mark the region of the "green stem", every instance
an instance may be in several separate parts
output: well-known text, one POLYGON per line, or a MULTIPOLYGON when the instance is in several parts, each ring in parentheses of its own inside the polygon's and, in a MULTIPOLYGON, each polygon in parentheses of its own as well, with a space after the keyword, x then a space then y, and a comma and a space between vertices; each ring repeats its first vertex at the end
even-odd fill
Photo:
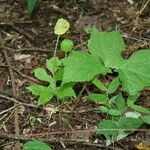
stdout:
POLYGON ((58 48, 58 44, 60 36, 58 34, 57 39, 54 51, 54 58, 56 56, 57 48, 58 48))

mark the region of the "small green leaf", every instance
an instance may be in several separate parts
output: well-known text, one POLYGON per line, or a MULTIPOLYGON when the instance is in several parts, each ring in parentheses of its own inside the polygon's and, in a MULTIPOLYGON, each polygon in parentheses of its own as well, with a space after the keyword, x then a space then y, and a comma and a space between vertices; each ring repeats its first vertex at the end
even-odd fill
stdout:
POLYGON ((60 20, 59 18, 54 28, 54 33, 57 35, 62 35, 67 32, 70 27, 70 23, 65 19, 61 18, 60 20))
POLYGON ((68 84, 64 84, 63 86, 58 88, 57 93, 58 94, 56 94, 59 99, 62 99, 66 97, 72 97, 70 96, 75 97, 76 95, 73 89, 72 88, 73 84, 71 83, 66 83, 68 84))
POLYGON ((30 85, 32 86, 28 86, 27 89, 31 92, 33 92, 31 93, 37 96, 39 96, 38 101, 38 105, 43 105, 51 100, 53 96, 53 92, 50 88, 39 85, 30 85))
POLYGON ((63 83, 72 82, 81 82, 88 81, 92 80, 95 76, 95 75, 100 74, 106 74, 108 70, 108 69, 104 67, 104 66, 98 58, 93 56, 90 54, 86 52, 73 51, 69 56, 69 57, 64 58, 62 62, 63 63, 65 67, 64 68, 64 72, 63 83))
POLYGON ((97 132, 96 130, 96 134, 102 134, 107 137, 108 136, 112 136, 117 135, 118 132, 116 131, 119 131, 114 129, 118 129, 117 122, 116 122, 112 120, 104 120, 100 122, 97 127, 98 127, 97 132))
POLYGON ((87 99, 91 100, 91 101, 103 104, 107 104, 108 98, 106 95, 100 94, 91 94, 87 96, 87 99))
POLYGON ((113 80, 109 86, 108 89, 107 93, 110 94, 111 94, 115 91, 117 91, 115 90, 119 87, 120 83, 119 79, 117 78, 113 79, 113 80))
POLYGON ((60 46, 62 51, 67 52, 71 51, 73 49, 73 45, 74 45, 72 41, 68 39, 64 39, 61 43, 60 46))
POLYGON ((51 83, 53 79, 52 78, 51 76, 47 74, 46 70, 42 68, 36 68, 34 71, 34 76, 38 79, 44 81, 50 82, 51 83))
POLYGON ((41 141, 36 140, 34 141, 30 141, 24 144, 23 149, 24 150, 52 150, 47 144, 41 141))
POLYGON ((107 113, 109 110, 107 107, 103 106, 99 106, 98 109, 99 110, 103 112, 103 113, 107 113))
POLYGON ((136 111, 148 114, 150 114, 150 109, 149 108, 145 108, 141 106, 134 104, 137 98, 137 96, 130 96, 127 100, 127 105, 134 110, 136 110, 136 111))
POLYGON ((119 110, 122 114, 124 112, 126 108, 126 104, 124 99, 122 95, 120 94, 118 95, 117 95, 116 99, 115 99, 118 111, 119 110))
POLYGON ((148 116, 143 116, 142 119, 144 123, 150 125, 150 115, 148 116))
POLYGON ((99 80, 95 78, 92 82, 96 87, 103 91, 106 91, 107 89, 105 85, 99 80))
POLYGON ((110 109, 107 113, 112 116, 120 116, 121 114, 121 112, 115 109, 110 109))
POLYGON ((28 11, 29 15, 31 15, 36 5, 36 3, 40 0, 27 0, 28 11))
POLYGON ((46 67, 50 70, 53 75, 55 74, 55 73, 59 68, 59 67, 61 64, 60 60, 56 57, 53 57, 47 60, 46 61, 46 67))
POLYGON ((131 132, 136 129, 140 127, 143 123, 141 119, 139 118, 134 118, 128 117, 130 118, 123 117, 122 119, 121 117, 118 123, 118 128, 122 129, 122 131, 129 132, 131 132))

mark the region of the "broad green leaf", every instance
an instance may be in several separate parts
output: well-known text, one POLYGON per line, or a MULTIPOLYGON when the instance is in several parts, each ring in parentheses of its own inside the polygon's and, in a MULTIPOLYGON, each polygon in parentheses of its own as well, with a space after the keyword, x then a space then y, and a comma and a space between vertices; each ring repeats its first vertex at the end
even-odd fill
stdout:
POLYGON ((106 104, 108 100, 108 97, 106 95, 100 94, 91 94, 87 96, 87 99, 91 100, 91 101, 103 104, 106 104))
POLYGON ((121 80, 123 88, 131 95, 135 95, 141 91, 144 87, 149 86, 150 86, 150 50, 141 50, 135 53, 119 67, 117 71, 119 72, 119 79, 121 80))
POLYGON ((115 100, 116 102, 117 109, 122 113, 125 111, 126 107, 125 101, 122 95, 121 94, 117 95, 117 96, 115 100))
POLYGON ((29 15, 31 15, 36 5, 36 3, 40 0, 27 0, 28 11, 29 15))
POLYGON ((65 19, 61 18, 62 19, 58 19, 58 21, 57 21, 55 26, 54 29, 54 33, 57 35, 62 35, 67 32, 70 27, 70 23, 65 19))
POLYGON ((98 109, 99 110, 103 112, 103 113, 107 113, 109 110, 107 107, 103 106, 99 106, 98 109))
POLYGON ((68 57, 64 58, 62 62, 63 62, 64 66, 65 66, 64 71, 63 83, 71 82, 81 82, 88 81, 92 80, 95 76, 95 75, 100 74, 106 74, 108 70, 107 70, 99 60, 97 57, 93 56, 90 54, 86 52, 79 52, 75 51, 77 52, 72 52, 72 54, 68 57))
POLYGON ((95 78, 92 82, 95 86, 99 88, 100 90, 105 91, 107 90, 106 86, 99 80, 95 78))
POLYGON ((103 134, 105 136, 112 136, 117 135, 118 131, 117 133, 118 130, 116 129, 118 129, 117 122, 116 122, 112 120, 104 120, 100 122, 97 127, 98 127, 97 132, 96 130, 96 134, 103 134))
POLYGON ((52 150, 47 144, 41 141, 36 140, 34 141, 30 141, 24 144, 23 149, 24 150, 52 150))
POLYGON ((121 114, 121 112, 115 109, 110 109, 107 113, 112 116, 120 116, 121 114))
POLYGON ((76 95, 72 87, 74 85, 71 83, 66 83, 68 84, 64 84, 63 86, 58 88, 57 93, 58 94, 56 94, 59 99, 62 99, 66 97, 71 97, 71 96, 75 97, 76 95))
POLYGON ((53 75, 55 74, 55 73, 59 68, 59 67, 61 64, 60 60, 56 57, 53 57, 47 60, 46 61, 46 67, 50 70, 53 75))
POLYGON ((121 55, 121 52, 124 50, 125 46, 124 42, 121 36, 119 31, 105 32, 100 32, 96 29, 94 28, 91 34, 91 35, 88 46, 90 53, 94 55, 94 56, 98 56, 102 61, 105 65, 107 67, 115 68, 121 64, 124 61, 121 55))
POLYGON ((149 125, 150 125, 150 115, 148 116, 143 116, 142 118, 143 122, 149 125))
POLYGON ((137 118, 141 117, 141 114, 138 112, 129 112, 125 113, 125 115, 126 117, 137 118))
POLYGON ((134 118, 128 117, 130 118, 123 117, 122 119, 121 117, 118 123, 118 129, 119 127, 121 131, 122 128, 122 131, 129 132, 131 132, 136 129, 140 127, 143 123, 141 119, 139 118, 134 118))
POLYGON ((120 81, 119 81, 118 77, 114 79, 113 80, 110 84, 107 91, 108 94, 112 94, 115 90, 116 92, 116 90, 119 86, 120 85, 120 81))
POLYGON ((36 68, 34 71, 34 76, 38 79, 44 81, 46 81, 52 83, 53 82, 53 78, 49 75, 47 73, 45 69, 41 68, 36 68))
POLYGON ((30 85, 32 86, 28 86, 27 89, 31 92, 33 92, 31 93, 37 96, 39 96, 38 101, 38 105, 43 105, 51 100, 53 96, 53 92, 50 88, 39 85, 30 85))

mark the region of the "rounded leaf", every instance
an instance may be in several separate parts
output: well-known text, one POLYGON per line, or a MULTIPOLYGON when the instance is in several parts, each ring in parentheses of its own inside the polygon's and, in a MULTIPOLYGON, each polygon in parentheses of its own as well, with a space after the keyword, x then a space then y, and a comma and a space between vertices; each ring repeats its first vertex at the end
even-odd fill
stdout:
POLYGON ((61 50, 65 52, 71 51, 73 47, 73 45, 74 45, 72 41, 68 39, 64 39, 61 43, 60 46, 61 50))
POLYGON ((46 143, 36 140, 34 141, 30 141, 24 144, 23 149, 24 150, 52 150, 46 143))
POLYGON ((58 21, 57 21, 54 29, 54 33, 57 35, 62 35, 67 32, 70 26, 70 24, 66 19, 60 18, 62 19, 58 19, 58 21))

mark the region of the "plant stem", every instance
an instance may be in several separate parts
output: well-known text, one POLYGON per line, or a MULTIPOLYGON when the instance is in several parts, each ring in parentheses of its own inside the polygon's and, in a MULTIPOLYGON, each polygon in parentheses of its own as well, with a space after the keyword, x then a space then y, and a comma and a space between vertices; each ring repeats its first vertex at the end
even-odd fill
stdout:
POLYGON ((54 51, 54 58, 56 56, 57 48, 58 48, 58 44, 60 36, 58 34, 57 39, 54 51))

